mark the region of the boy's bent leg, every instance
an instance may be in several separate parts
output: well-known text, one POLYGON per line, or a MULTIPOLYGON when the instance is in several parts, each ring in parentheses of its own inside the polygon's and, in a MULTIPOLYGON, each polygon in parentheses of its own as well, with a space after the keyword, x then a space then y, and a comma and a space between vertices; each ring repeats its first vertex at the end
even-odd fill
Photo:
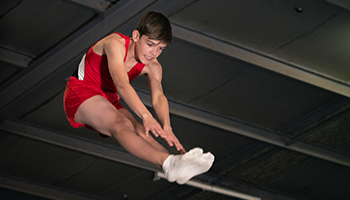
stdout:
POLYGON ((117 139, 120 144, 128 151, 134 155, 140 158, 157 165, 160 167, 169 154, 161 151, 155 148, 149 143, 141 137, 140 137, 135 133, 134 128, 130 120, 128 119, 115 108, 110 102, 100 95, 96 95, 83 102, 78 109, 75 116, 75 121, 79 123, 85 124, 90 126, 96 130, 106 135, 111 136, 117 139))
POLYGON ((124 108, 122 108, 117 110, 121 113, 131 121, 134 127, 136 134, 144 139, 149 143, 155 148, 163 152, 168 153, 167 149, 165 148, 159 143, 151 136, 147 137, 145 134, 144 127, 139 123, 136 120, 128 110, 124 108))
POLYGON ((81 104, 75 116, 75 120, 76 122, 88 125, 100 132, 107 135, 115 137, 118 141, 127 151, 140 158, 157 165, 163 168, 169 182, 177 181, 180 184, 182 184, 194 176, 208 171, 212 164, 215 156, 204 154, 201 149, 197 149, 190 151, 183 155, 170 155, 157 149, 144 139, 136 134, 133 126, 130 120, 128 119, 122 114, 108 101, 103 97, 99 95, 92 97, 81 104))

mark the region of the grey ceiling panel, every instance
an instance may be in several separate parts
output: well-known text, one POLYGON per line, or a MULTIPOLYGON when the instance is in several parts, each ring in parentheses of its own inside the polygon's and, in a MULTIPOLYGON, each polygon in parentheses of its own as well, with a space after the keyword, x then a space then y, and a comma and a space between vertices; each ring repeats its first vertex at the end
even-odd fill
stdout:
POLYGON ((243 71, 239 76, 235 77, 224 85, 196 100, 193 104, 205 109, 211 110, 223 115, 230 117, 273 130, 277 130, 292 120, 303 116, 334 99, 340 97, 338 95, 295 80, 277 75, 277 74, 248 65, 244 67, 243 71))
POLYGON ((322 26, 276 51, 273 54, 286 60, 293 63, 297 63, 298 65, 303 66, 311 71, 336 80, 347 85, 350 85, 350 70, 349 66, 350 58, 349 56, 350 52, 349 40, 350 30, 350 13, 342 13, 333 17, 324 23, 322 26))
MULTIPOLYGON (((350 116, 349 111, 345 111, 345 113, 343 113, 335 117, 335 119, 330 120, 323 123, 322 127, 309 131, 309 134, 305 136, 302 140, 309 143, 314 143, 314 144, 322 146, 326 148, 337 150, 341 150, 342 145, 343 146, 348 146, 346 145, 350 140, 350 116)), ((349 151, 343 151, 343 153, 347 153, 349 151)))
POLYGON ((347 199, 350 197, 348 192, 342 188, 348 187, 349 170, 337 165, 326 163, 320 160, 310 160, 303 163, 290 171, 290 172, 283 175, 276 180, 269 183, 265 183, 264 185, 279 190, 292 193, 296 195, 301 195, 305 196, 309 199, 332 199, 333 194, 336 193, 339 195, 339 199, 347 199))
POLYGON ((8 11, 0 20, 0 25, 3 30, 0 34, 0 47, 12 52, 25 56, 32 59, 37 59, 42 54, 52 48, 82 26, 88 22, 94 15, 94 13, 66 3, 61 1, 30 0, 26 0, 20 2, 10 9, 8 11), (39 6, 31 6, 33 5, 41 5, 39 6))
POLYGON ((20 192, 3 188, 0 188, 0 198, 3 199, 10 199, 16 196, 16 199, 21 200, 48 200, 47 198, 41 197, 40 197, 33 195, 22 192, 20 192))
POLYGON ((3 16, 4 15, 16 7, 21 1, 22 0, 3 0, 1 3, 0 12, 0 16, 3 16))
MULTIPOLYGON (((267 69, 272 70, 285 75, 349 97, 349 89, 348 85, 343 85, 344 82, 336 76, 330 76, 320 71, 314 70, 312 66, 304 65, 304 63, 292 62, 295 58, 272 53, 295 41, 299 41, 299 39, 321 30, 326 23, 336 16, 349 13, 342 8, 322 1, 310 1, 290 1, 286 2, 264 1, 246 1, 237 3, 233 1, 228 2, 221 1, 227 6, 219 10, 215 16, 208 15, 210 13, 218 7, 217 2, 203 1, 197 2, 180 11, 176 12, 171 17, 176 27, 176 35, 185 40, 191 41, 202 46, 212 48, 227 55, 234 56, 247 62, 255 64, 267 69), (243 26, 238 26, 233 29, 231 25, 236 23, 243 23, 243 26), (212 22, 216 15, 221 17, 221 21, 212 22), (233 9, 240 8, 240 10, 232 12, 231 8, 233 9), (249 31, 245 31, 245 27, 249 27, 249 31), (229 22, 224 22, 229 19, 233 19, 229 22), (248 14, 245 10, 252 11, 248 14), (256 10, 250 10, 252 6, 256 10), (190 17, 192 13, 197 13, 190 17), (239 18, 238 22, 234 20, 239 18)), ((347 62, 344 56, 340 57, 332 57, 339 63, 347 62)), ((313 41, 319 45, 324 42, 324 38, 318 38, 321 40, 313 41)), ((298 47, 302 48, 308 41, 303 41, 298 47)), ((346 49, 347 46, 340 45, 339 49, 346 49)), ((297 54, 301 51, 296 50, 293 54, 297 54)), ((346 31, 340 34, 347 35, 346 31)), ((306 52, 301 58, 310 52, 306 52)), ((333 70, 330 66, 327 70, 333 70)), ((347 27, 345 23, 342 27, 347 27)), ((332 43, 333 46, 338 44, 332 43)), ((321 47, 318 49, 325 49, 321 47)))
POLYGON ((180 117, 175 116, 172 116, 173 129, 176 134, 186 149, 191 149, 198 146, 202 147, 206 151, 211 151, 215 155, 218 162, 223 159, 227 156, 238 151, 243 148, 246 148, 256 141, 243 136, 233 134, 227 131, 216 128, 190 120, 180 117), (211 139, 213 134, 217 136, 217 141, 216 139, 214 143, 211 139))
POLYGON ((23 177, 23 178, 38 182, 42 182, 46 184, 54 184, 63 180, 82 170, 85 166, 94 162, 96 158, 91 157, 81 154, 69 151, 65 151, 60 148, 56 147, 40 142, 9 134, 2 132, 1 135, 1 140, 3 151, 1 155, 2 164, 0 169, 2 174, 7 174, 11 176, 23 177), (3 150, 10 145, 11 149, 3 150), (18 154, 15 159, 12 156, 18 154), (18 166, 15 168, 10 166, 18 166))
POLYGON ((0 85, 4 83, 16 75, 20 70, 20 69, 13 67, 8 66, 1 63, 0 66, 0 85))
POLYGON ((175 23, 206 34, 211 35, 226 41, 249 48, 256 51, 269 52, 288 43, 316 27, 338 12, 337 8, 331 7, 326 4, 312 0, 305 1, 301 0, 296 0, 290 1, 286 0, 278 1, 269 0, 257 1, 222 0, 216 1, 205 0, 197 1, 169 18, 175 23), (303 9, 302 13, 295 11, 299 7, 303 9), (215 13, 215 15, 207 14, 209 13, 215 13))

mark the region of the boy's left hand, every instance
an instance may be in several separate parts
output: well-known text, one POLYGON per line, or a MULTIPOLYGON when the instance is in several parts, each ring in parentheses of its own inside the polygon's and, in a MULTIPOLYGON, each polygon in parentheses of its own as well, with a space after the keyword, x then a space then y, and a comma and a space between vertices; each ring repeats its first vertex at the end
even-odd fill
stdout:
POLYGON ((162 129, 164 130, 163 134, 160 135, 171 147, 175 145, 175 146, 177 150, 178 151, 182 154, 185 154, 186 152, 186 151, 177 138, 173 132, 171 128, 164 128, 166 129, 162 129))

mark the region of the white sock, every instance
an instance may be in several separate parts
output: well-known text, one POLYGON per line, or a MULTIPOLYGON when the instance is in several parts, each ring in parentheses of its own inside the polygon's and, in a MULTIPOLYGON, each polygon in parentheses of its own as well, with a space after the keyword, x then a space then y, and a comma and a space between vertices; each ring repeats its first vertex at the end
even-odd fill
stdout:
POLYGON ((193 162, 183 169, 179 178, 176 180, 178 184, 183 184, 185 183, 193 177, 206 172, 209 170, 212 165, 214 160, 214 155, 209 152, 195 158, 196 160, 197 161, 193 162))
POLYGON ((210 153, 203 154, 203 150, 200 148, 195 148, 183 155, 171 155, 164 161, 163 166, 163 170, 165 174, 166 179, 170 182, 177 181, 178 184, 183 184, 193 177, 200 174, 204 173, 210 169, 214 160, 214 156, 210 153))

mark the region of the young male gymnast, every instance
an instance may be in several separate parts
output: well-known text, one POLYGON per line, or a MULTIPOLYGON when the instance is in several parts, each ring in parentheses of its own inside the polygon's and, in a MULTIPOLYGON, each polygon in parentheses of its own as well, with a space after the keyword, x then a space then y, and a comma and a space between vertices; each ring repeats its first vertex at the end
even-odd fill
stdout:
POLYGON ((131 37, 117 33, 113 33, 96 42, 83 57, 76 72, 67 83, 64 99, 64 108, 69 122, 76 128, 84 126, 95 130, 103 136, 113 137, 128 151, 138 157, 154 164, 162 168, 168 181, 183 184, 194 176, 207 172, 213 164, 214 156, 209 152, 204 154, 202 148, 194 148, 187 153, 172 131, 169 114, 168 102, 163 92, 161 83, 162 77, 162 68, 157 58, 172 40, 172 32, 170 22, 163 14, 156 12, 147 12, 139 21, 131 37), (152 104, 160 123, 151 114, 141 101, 130 82, 139 75, 147 75, 152 99, 152 104), (170 146, 175 146, 180 155, 172 155, 148 133, 153 132, 155 137, 161 136, 170 146), (130 112, 119 103, 119 95, 130 108, 142 121, 142 125, 136 121, 130 112))

